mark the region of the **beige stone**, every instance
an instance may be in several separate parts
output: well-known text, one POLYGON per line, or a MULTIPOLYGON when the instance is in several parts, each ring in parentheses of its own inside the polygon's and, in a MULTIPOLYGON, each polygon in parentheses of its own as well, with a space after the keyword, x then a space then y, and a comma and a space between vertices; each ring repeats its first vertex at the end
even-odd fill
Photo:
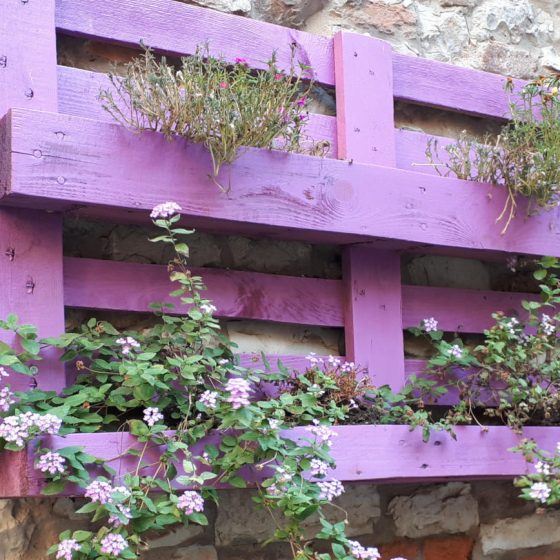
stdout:
POLYGON ((218 560, 218 556, 216 550, 213 546, 191 546, 193 547, 181 548, 176 550, 170 558, 170 560, 218 560))
MULTIPOLYGON (((215 530, 217 546, 228 546, 258 543, 270 538, 275 529, 275 525, 270 515, 265 511, 257 509, 251 499, 253 492, 241 490, 234 490, 221 493, 215 530)), ((348 523, 347 532, 348 536, 357 536, 371 532, 374 524, 381 515, 379 494, 375 486, 367 485, 353 485, 347 484, 343 495, 335 502, 338 508, 326 508, 325 512, 331 522, 342 521, 345 517, 344 510, 348 515, 348 523)), ((319 519, 316 515, 303 522, 308 538, 314 536, 320 529, 319 519)))
POLYGON ((396 535, 404 537, 415 538, 447 533, 451 534, 467 532, 477 526, 479 521, 478 504, 471 494, 470 484, 457 482, 424 488, 409 496, 397 496, 389 503, 389 512, 392 516, 395 524, 396 535))
POLYGON ((534 514, 518 518, 506 518, 489 525, 481 525, 480 538, 483 553, 487 555, 522 549, 558 544, 560 543, 560 512, 552 512, 543 514, 534 514))

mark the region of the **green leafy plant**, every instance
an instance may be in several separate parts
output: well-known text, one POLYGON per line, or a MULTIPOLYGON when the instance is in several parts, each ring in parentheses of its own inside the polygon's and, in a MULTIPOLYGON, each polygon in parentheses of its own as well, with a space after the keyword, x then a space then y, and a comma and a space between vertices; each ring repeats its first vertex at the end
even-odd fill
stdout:
POLYGON ((325 142, 314 143, 305 136, 304 129, 308 119, 307 105, 313 84, 311 68, 296 62, 296 46, 292 50, 292 64, 288 72, 278 69, 274 53, 268 62, 266 71, 252 72, 245 59, 239 58, 232 62, 210 55, 208 46, 199 46, 193 56, 182 58, 178 69, 168 63, 164 57, 158 60, 150 50, 145 50, 144 54, 126 65, 123 76, 110 74, 112 87, 101 91, 99 97, 104 107, 116 121, 137 131, 159 131, 169 138, 181 137, 207 147, 212 159, 211 179, 223 190, 217 178, 223 165, 230 164, 239 156, 243 148, 248 146, 297 152, 304 151, 318 155, 322 155, 328 146, 325 142))
POLYGON ((504 423, 519 432, 527 424, 549 425, 559 423, 560 387, 560 356, 557 332, 560 315, 558 308, 560 301, 560 284, 557 272, 560 267, 557 258, 542 258, 534 275, 540 286, 540 300, 523 301, 522 305, 526 313, 525 317, 508 317, 502 312, 493 313, 495 324, 484 332, 484 342, 473 347, 465 346, 460 338, 448 339, 437 327, 437 321, 433 318, 425 319, 422 326, 411 330, 415 335, 428 337, 434 346, 435 352, 428 362, 426 372, 434 382, 435 394, 429 386, 423 397, 430 403, 437 404, 439 398, 453 388, 458 395, 458 403, 447 411, 446 421, 453 425, 460 423, 504 423))
MULTIPOLYGON (((430 139, 426 152, 427 158, 440 174, 447 176, 452 174, 461 179, 485 182, 506 187, 508 195, 503 210, 496 221, 506 220, 501 233, 505 233, 516 213, 520 196, 529 199, 528 214, 558 206, 560 198, 560 100, 558 96, 559 76, 543 77, 529 83, 520 91, 518 99, 510 101, 511 119, 494 139, 488 135, 480 142, 463 133, 456 142, 444 146, 445 157, 440 157, 437 140, 430 139)), ((514 88, 512 79, 506 82, 506 90, 511 93, 514 88)))
POLYGON ((212 303, 203 297, 204 285, 185 265, 189 247, 179 238, 192 232, 177 226, 179 206, 173 202, 156 206, 151 217, 163 233, 151 241, 172 245, 175 256, 169 264, 170 279, 178 286, 173 293, 182 307, 179 311, 170 304, 154 306, 155 323, 142 331, 119 332, 108 322, 91 319, 76 332, 69 332, 58 337, 39 340, 34 326, 20 324, 14 315, 0 322, 0 328, 16 333, 20 350, 0 344, 0 375, 3 384, 0 393, 0 450, 19 451, 27 445, 35 445, 35 468, 48 479, 44 494, 57 495, 69 483, 83 487, 87 501, 78 512, 91 517, 92 529, 61 533, 59 542, 48 551, 58 560, 127 559, 141 558, 150 545, 146 536, 178 524, 208 524, 205 512, 207 501, 218 501, 217 490, 225 485, 242 488, 252 479, 257 490, 256 504, 273 517, 277 529, 270 539, 288 543, 295 560, 326 560, 379 559, 378 550, 348 539, 345 534, 346 521, 332 522, 327 514, 330 503, 344 491, 343 485, 331 476, 334 463, 330 449, 337 434, 332 425, 343 422, 352 410, 362 410, 368 399, 378 402, 388 390, 370 387, 359 367, 333 357, 322 359, 311 355, 309 368, 303 373, 290 372, 279 363, 276 372, 247 369, 236 364, 231 343, 221 334, 212 303), (74 364, 76 380, 60 394, 36 389, 15 393, 10 390, 9 375, 14 372, 35 376, 40 368, 42 350, 47 347, 61 349, 63 361, 74 364), (130 432, 132 443, 111 459, 96 458, 79 445, 49 448, 45 436, 102 431, 130 432), (322 529, 315 535, 305 534, 303 522, 313 514, 318 514, 322 529), (327 541, 332 552, 318 552, 316 542, 327 541), (118 473, 111 466, 121 460, 118 473), (288 430, 300 426, 299 433, 288 430))

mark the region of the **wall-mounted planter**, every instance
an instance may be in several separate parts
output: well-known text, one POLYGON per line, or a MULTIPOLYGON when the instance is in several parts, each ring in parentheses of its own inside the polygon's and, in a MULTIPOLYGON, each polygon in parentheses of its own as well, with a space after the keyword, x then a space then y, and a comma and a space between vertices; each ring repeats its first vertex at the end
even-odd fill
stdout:
POLYGON ((390 240, 391 246, 432 245, 451 248, 499 251, 560 256, 560 209, 525 220, 520 214, 504 236, 494 221, 504 203, 503 192, 491 186, 375 165, 251 149, 229 168, 223 171, 232 187, 228 196, 219 192, 208 179, 209 157, 203 148, 179 141, 169 142, 160 134, 134 134, 116 125, 63 115, 14 109, 2 123, 8 142, 10 176, 3 179, 8 184, 1 201, 8 204, 61 211, 85 208, 88 215, 102 216, 109 209, 147 211, 162 200, 175 200, 181 205, 188 224, 207 229, 254 235, 274 235, 310 241, 338 243, 375 242, 376 247, 383 246, 383 240, 390 240))
MULTIPOLYGON (((521 455, 508 452, 524 437, 536 439, 543 449, 553 450, 560 439, 560 428, 528 427, 522 436, 516 435, 507 427, 490 427, 486 433, 478 427, 457 427, 457 441, 444 433, 434 433, 427 443, 423 442, 420 431, 411 432, 407 426, 393 426, 352 425, 335 427, 339 437, 334 437, 332 451, 338 467, 330 473, 333 477, 346 482, 410 482, 418 480, 455 480, 512 478, 529 472, 530 468, 521 455)), ((0 456, 6 473, 0 482, 0 498, 19 496, 39 496, 44 482, 39 472, 33 468, 33 458, 30 450, 17 453, 3 452, 0 456)), ((71 445, 81 445, 94 456, 106 459, 119 456, 127 449, 138 445, 135 437, 126 432, 113 433, 77 434, 64 437, 50 437, 44 440, 46 446, 54 450, 71 445)), ((133 457, 113 460, 110 464, 120 475, 124 475, 134 463, 133 457)), ((159 454, 158 447, 151 447, 145 457, 147 463, 156 461, 159 454)), ((309 433, 302 428, 286 431, 293 438, 309 437, 309 433)), ((75 488, 68 494, 80 494, 75 488)))

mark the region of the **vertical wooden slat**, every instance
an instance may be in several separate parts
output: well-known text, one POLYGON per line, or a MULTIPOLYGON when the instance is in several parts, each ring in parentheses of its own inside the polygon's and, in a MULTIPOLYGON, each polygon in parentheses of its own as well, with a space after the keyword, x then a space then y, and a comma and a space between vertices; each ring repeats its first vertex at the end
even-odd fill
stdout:
POLYGON ((338 158, 393 167, 396 166, 393 95, 392 50, 389 43, 361 35, 339 32, 334 39, 336 94, 338 158))
MULTIPOLYGON (((18 314, 21 321, 37 324, 40 336, 54 336, 64 332, 63 286, 62 279, 62 220, 60 215, 22 209, 0 208, 0 317, 4 318, 10 313, 18 314)), ((55 0, 3 0, 0 4, 0 116, 5 115, 0 125, 0 188, 7 188, 11 181, 10 170, 10 108, 23 107, 57 112, 56 40, 54 12, 55 0)), ((65 372, 55 353, 50 353, 40 364, 40 374, 37 381, 41 388, 58 390, 65 386, 65 372)), ((45 156, 38 148, 32 154, 39 160, 45 156)), ((10 344, 15 341, 2 331, 0 335, 10 344)), ((22 389, 22 380, 18 379, 15 384, 22 389)))
MULTIPOLYGON (((404 384, 405 378, 402 317, 400 258, 398 253, 357 246, 347 246, 343 252, 343 277, 345 285, 345 334, 347 358, 367 368, 374 385, 389 384, 396 390, 404 384)), ((341 32, 334 38, 337 118, 338 158, 392 167, 396 166, 393 102, 392 51, 388 43, 362 36, 341 32)))
POLYGON ((0 5, 0 117, 13 107, 57 111, 57 81, 55 21, 55 0, 1 0, 0 5))

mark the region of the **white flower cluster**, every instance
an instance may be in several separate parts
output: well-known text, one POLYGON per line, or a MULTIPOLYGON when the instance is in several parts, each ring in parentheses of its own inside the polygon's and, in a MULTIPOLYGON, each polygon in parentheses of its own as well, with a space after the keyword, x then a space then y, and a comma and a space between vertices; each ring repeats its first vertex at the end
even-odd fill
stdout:
POLYGON ((13 443, 19 447, 23 447, 27 440, 38 435, 45 434, 52 435, 57 434, 60 429, 62 422, 60 418, 51 414, 42 415, 37 413, 28 412, 6 417, 0 426, 0 437, 6 440, 6 442, 13 443))

